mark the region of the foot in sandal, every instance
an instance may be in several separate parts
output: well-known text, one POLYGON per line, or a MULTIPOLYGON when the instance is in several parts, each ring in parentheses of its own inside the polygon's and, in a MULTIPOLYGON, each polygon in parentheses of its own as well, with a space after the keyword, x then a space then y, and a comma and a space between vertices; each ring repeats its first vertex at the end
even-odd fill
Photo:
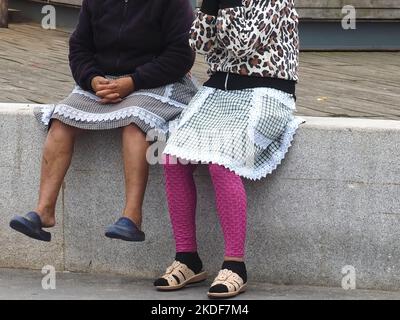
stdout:
POLYGON ((115 224, 111 225, 106 229, 105 236, 112 239, 116 239, 125 241, 136 242, 141 242, 145 241, 145 234, 140 229, 136 223, 132 219, 125 217, 121 217, 115 224))
POLYGON ((187 285, 197 283, 206 280, 207 276, 206 272, 202 271, 202 263, 196 251, 195 253, 177 253, 176 258, 172 265, 168 267, 165 274, 154 282, 154 286, 159 290, 164 291, 169 291, 181 289, 187 286, 187 285))
POLYGON ((42 220, 38 213, 34 212, 30 212, 24 216, 15 216, 10 222, 10 227, 15 230, 31 238, 42 241, 49 242, 51 241, 51 233, 48 232, 42 229, 44 228, 51 227, 55 224, 51 222, 51 225, 45 225, 42 220))
POLYGON ((246 267, 244 262, 232 261, 225 261, 222 266, 222 268, 214 281, 211 286, 208 293, 208 297, 218 299, 229 298, 234 297, 246 291, 247 287, 247 274, 246 267))

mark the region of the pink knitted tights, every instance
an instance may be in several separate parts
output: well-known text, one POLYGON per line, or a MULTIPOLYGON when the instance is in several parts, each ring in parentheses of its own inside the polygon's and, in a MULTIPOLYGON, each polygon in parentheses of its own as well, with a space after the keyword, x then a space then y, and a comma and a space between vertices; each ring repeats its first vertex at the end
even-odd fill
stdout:
MULTIPOLYGON (((168 157, 164 170, 166 181, 166 191, 169 209, 176 245, 176 252, 197 252, 196 229, 196 189, 193 174, 197 166, 196 164, 190 164, 184 165, 179 163, 173 164, 173 157, 168 157)), ((234 173, 222 166, 211 163, 208 167, 214 187, 218 216, 223 231, 225 247, 225 256, 241 258, 244 256, 244 251, 246 235, 246 193, 241 178, 234 173)))

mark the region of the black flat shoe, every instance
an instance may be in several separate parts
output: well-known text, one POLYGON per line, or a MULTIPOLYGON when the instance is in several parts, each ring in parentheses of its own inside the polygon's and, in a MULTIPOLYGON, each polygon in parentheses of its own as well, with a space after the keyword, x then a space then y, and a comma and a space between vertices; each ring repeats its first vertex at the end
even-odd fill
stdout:
POLYGON ((31 238, 41 241, 50 242, 51 240, 51 233, 47 232, 42 229, 42 224, 40 216, 35 212, 29 212, 25 217, 19 216, 15 216, 10 222, 10 227, 15 230, 31 238))
POLYGON ((145 241, 145 233, 140 230, 133 221, 128 218, 122 217, 114 224, 108 227, 106 230, 105 236, 112 239, 117 239, 125 241, 136 242, 141 242, 145 241))

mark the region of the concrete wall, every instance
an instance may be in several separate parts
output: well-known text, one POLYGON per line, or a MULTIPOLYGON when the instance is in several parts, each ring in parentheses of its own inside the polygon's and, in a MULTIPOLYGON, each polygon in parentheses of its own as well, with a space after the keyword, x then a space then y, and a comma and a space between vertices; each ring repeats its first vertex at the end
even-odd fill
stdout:
MULTIPOLYGON (((358 288, 400 289, 400 166, 400 122, 392 121, 327 118, 307 118, 308 123, 302 126, 288 155, 279 169, 271 176, 259 182, 246 182, 249 197, 248 254, 248 265, 251 278, 275 283, 341 286, 341 269, 346 265, 353 265, 357 271, 357 284, 358 288)), ((120 149, 119 131, 89 133, 78 142, 72 166, 64 185, 57 210, 58 226, 53 231, 54 241, 49 244, 32 241, 8 229, 8 221, 14 214, 25 214, 36 202, 41 149, 45 134, 41 131, 32 114, 31 105, 0 105, 0 267, 40 268, 46 264, 53 264, 60 270, 121 273, 137 277, 155 277, 171 262, 174 251, 164 194, 162 172, 159 166, 152 168, 145 204, 144 228, 148 239, 143 245, 108 240, 103 236, 104 228, 115 220, 122 209, 124 196, 120 149)), ((210 181, 206 171, 201 169, 197 174, 199 194, 198 227, 201 255, 209 272, 216 272, 222 260, 222 239, 216 217, 210 181)))

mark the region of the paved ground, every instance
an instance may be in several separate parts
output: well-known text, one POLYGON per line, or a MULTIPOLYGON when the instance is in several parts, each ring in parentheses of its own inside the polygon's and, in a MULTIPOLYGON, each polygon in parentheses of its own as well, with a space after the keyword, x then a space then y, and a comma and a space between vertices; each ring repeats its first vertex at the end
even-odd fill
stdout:
MULTIPOLYGON (((153 290, 151 280, 136 280, 125 276, 64 273, 57 273, 56 282, 56 290, 43 290, 41 284, 43 275, 38 271, 7 269, 0 269, 0 300, 14 300, 18 299, 29 300, 50 300, 54 299, 67 300, 72 299, 82 300, 89 299, 93 300, 112 299, 153 300, 164 300, 207 299, 205 295, 208 288, 209 283, 194 286, 178 292, 163 293, 153 290)), ((400 299, 400 292, 387 292, 367 290, 358 290, 348 291, 338 288, 326 288, 302 286, 281 286, 266 284, 256 284, 252 283, 247 293, 241 295, 239 299, 268 300, 321 299, 400 299)))
MULTIPOLYGON (((324 116, 361 117, 375 119, 400 119, 400 52, 302 52, 301 57, 301 81, 298 87, 298 113, 302 115, 315 116, 324 116)), ((65 97, 71 90, 73 83, 70 73, 67 59, 69 34, 61 30, 43 30, 38 25, 30 24, 11 24, 9 29, 0 29, 0 102, 54 103, 65 97)), ((202 57, 198 57, 193 74, 202 82, 206 77, 206 67, 202 57)))

